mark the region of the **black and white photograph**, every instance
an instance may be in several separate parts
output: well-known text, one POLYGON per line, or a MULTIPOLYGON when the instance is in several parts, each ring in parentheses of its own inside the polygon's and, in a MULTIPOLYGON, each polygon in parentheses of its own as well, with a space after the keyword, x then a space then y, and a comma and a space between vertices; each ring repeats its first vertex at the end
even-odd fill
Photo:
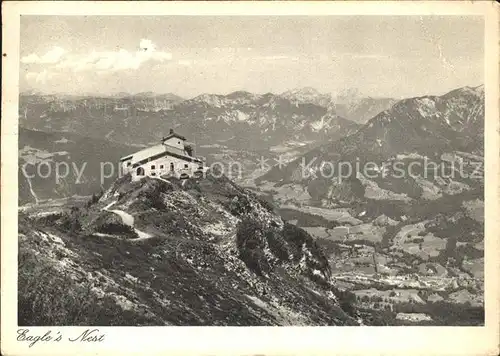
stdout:
POLYGON ((484 44, 484 20, 480 17, 413 16, 239 17, 21 16, 19 118, 19 190, 18 325, 176 326, 413 325, 484 325, 484 44))
POLYGON ((17 222, 13 231, 17 254, 16 301, 8 305, 17 319, 16 340, 32 350, 60 335, 58 327, 82 327, 68 341, 105 343, 105 327, 215 327, 293 326, 362 327, 401 326, 486 327, 489 313, 485 312, 487 246, 485 236, 495 225, 486 203, 499 205, 486 175, 498 175, 498 162, 486 162, 488 146, 496 144, 497 126, 487 124, 488 108, 488 82, 486 17, 479 14, 314 14, 195 14, 20 14, 16 58, 4 49, 4 55, 18 67, 14 117, 2 114, 2 196, 17 196, 17 201, 2 199, 2 248, 5 242, 4 224, 17 222), (6 141, 17 137, 8 155, 17 160, 17 174, 7 162, 6 141), (7 186, 5 175, 17 176, 17 184, 7 186), (5 119, 16 123, 11 135, 5 128, 5 119), (45 335, 33 327, 50 327, 45 335), (13 212, 7 216, 6 203, 13 212))

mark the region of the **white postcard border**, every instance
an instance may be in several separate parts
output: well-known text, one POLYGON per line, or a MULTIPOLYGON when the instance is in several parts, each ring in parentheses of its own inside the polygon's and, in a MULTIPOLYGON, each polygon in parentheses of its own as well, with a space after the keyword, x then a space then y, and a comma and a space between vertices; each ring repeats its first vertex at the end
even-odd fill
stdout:
POLYGON ((498 224, 500 192, 498 183, 499 166, 498 53, 498 6, 493 2, 301 2, 162 2, 3 2, 3 47, 1 168, 1 283, 1 341, 2 355, 124 354, 213 355, 290 355, 294 354, 329 355, 386 354, 493 355, 499 352, 499 234, 498 224), (485 278, 486 290, 485 301, 486 315, 484 327, 101 327, 97 329, 105 335, 104 341, 99 343, 68 342, 67 337, 77 337, 86 327, 31 327, 33 333, 43 334, 46 330, 59 331, 66 336, 61 342, 42 342, 31 348, 25 343, 17 342, 17 202, 18 100, 20 15, 50 15, 74 15, 256 15, 350 15, 354 14, 373 15, 391 14, 404 15, 485 15, 485 73, 486 109, 485 132, 485 230, 485 278))

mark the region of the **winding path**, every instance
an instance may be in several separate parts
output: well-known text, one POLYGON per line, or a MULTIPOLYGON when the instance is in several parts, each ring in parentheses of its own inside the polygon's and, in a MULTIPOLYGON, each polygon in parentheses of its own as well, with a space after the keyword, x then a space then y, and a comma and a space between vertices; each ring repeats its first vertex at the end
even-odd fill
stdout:
POLYGON ((154 237, 153 236, 134 227, 134 218, 132 215, 121 210, 116 209, 110 210, 110 207, 116 203, 116 201, 115 201, 105 206, 102 210, 106 211, 111 212, 118 215, 122 220, 123 224, 124 224, 133 228, 136 233, 139 237, 131 240, 135 241, 148 239, 152 237, 154 237))
POLYGON ((25 176, 28 183, 29 189, 31 194, 35 200, 35 205, 38 205, 39 201, 40 201, 34 190, 32 185, 31 178, 29 178, 26 174, 25 176))

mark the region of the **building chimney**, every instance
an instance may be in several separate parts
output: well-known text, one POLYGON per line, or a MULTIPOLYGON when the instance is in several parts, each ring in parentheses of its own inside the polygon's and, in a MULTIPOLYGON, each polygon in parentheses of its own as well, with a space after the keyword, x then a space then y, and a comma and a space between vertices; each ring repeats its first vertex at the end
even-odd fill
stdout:
POLYGON ((174 131, 171 127, 170 132, 170 134, 174 134, 174 131))

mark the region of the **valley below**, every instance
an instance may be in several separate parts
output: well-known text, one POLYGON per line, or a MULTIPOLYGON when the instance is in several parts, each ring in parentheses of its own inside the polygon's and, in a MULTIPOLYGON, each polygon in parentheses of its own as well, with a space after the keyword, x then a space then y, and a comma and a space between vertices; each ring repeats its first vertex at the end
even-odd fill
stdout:
MULTIPOLYGON (((292 291, 287 303, 282 301, 283 285, 273 292, 272 278, 283 278, 274 266, 268 277, 261 276, 242 262, 235 241, 239 218, 220 211, 221 217, 207 218, 205 224, 192 220, 193 209, 198 210, 198 205, 191 201, 192 192, 201 182, 186 182, 190 189, 169 193, 174 205, 167 204, 167 216, 156 207, 146 208, 120 203, 120 195, 109 193, 89 208, 91 197, 76 197, 23 206, 20 210, 20 254, 37 254, 37 261, 44 260, 62 275, 83 284, 102 297, 111 295, 111 301, 127 312, 121 322, 128 325, 136 322, 157 325, 164 323, 198 325, 248 325, 252 324, 309 325, 316 310, 307 311, 299 302, 309 294, 327 296, 323 285, 298 276, 300 282, 291 282, 295 288, 303 283, 301 291, 292 291), (237 309, 230 303, 223 307, 192 305, 194 297, 204 302, 218 293, 210 288, 227 288, 234 284, 230 278, 241 278, 238 288, 249 288, 237 309), (171 314, 168 303, 178 303, 179 292, 190 308, 205 310, 210 313, 222 308, 219 313, 228 313, 228 319, 211 320, 223 314, 180 320, 178 314, 171 314), (135 216, 135 229, 141 232, 137 236, 116 212, 127 211, 135 216), (164 279, 165 288, 173 289, 171 297, 158 290, 157 278, 164 279), (212 278, 222 281, 203 291, 198 283, 213 283, 212 278), (87 227, 72 227, 75 221, 86 221, 87 227), (219 263, 223 269, 205 273, 219 263), (201 235, 192 237, 193 224, 201 235), (218 274, 236 273, 234 277, 222 277, 218 274), (205 281, 196 281, 201 272, 205 281), (170 322, 161 316, 168 312, 170 322), (295 307, 281 305, 292 302, 295 307), (256 312, 259 316, 246 315, 256 312)), ((350 294, 348 310, 357 310, 346 320, 367 325, 481 325, 484 321, 484 248, 480 221, 465 235, 459 236, 455 243, 449 242, 453 237, 439 238, 433 219, 419 220, 410 216, 404 221, 383 214, 376 217, 358 213, 352 207, 326 208, 314 206, 312 202, 302 201, 295 205, 289 202, 276 210, 282 220, 305 231, 323 251, 330 270, 328 281, 335 290, 350 294)), ((185 313, 186 306, 177 305, 178 313, 185 313)), ((27 266, 20 261, 20 271, 27 266)), ((146 199, 143 204, 155 204, 146 199)), ((345 315, 341 307, 338 312, 345 315)))
POLYGON ((462 206, 446 211, 450 197, 444 197, 433 201, 433 211, 422 215, 417 207, 410 208, 398 201, 369 201, 352 204, 340 204, 326 208, 309 196, 306 189, 298 185, 289 185, 268 190, 270 185, 263 184, 266 189, 263 196, 275 198, 282 218, 308 232, 327 253, 332 271, 332 278, 338 286, 354 293, 357 308, 378 325, 481 325, 484 319, 484 244, 482 215, 478 216, 470 213, 470 205, 483 210, 482 191, 469 196, 453 197, 456 202, 462 202, 462 206), (291 196, 298 197, 295 201, 291 196))

